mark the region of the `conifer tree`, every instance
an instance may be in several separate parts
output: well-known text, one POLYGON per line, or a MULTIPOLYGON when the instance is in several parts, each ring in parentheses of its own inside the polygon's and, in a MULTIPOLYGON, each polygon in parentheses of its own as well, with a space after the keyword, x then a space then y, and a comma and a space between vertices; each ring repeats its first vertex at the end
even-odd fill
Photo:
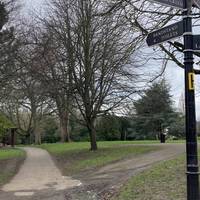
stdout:
POLYGON ((152 84, 150 88, 145 91, 141 98, 134 103, 135 110, 135 114, 136 130, 139 135, 144 138, 151 139, 155 139, 155 138, 160 136, 160 135, 166 127, 168 127, 173 120, 174 116, 177 116, 175 112, 173 111, 172 102, 173 104, 172 99, 170 93, 170 88, 168 84, 167 84, 165 80, 152 84))

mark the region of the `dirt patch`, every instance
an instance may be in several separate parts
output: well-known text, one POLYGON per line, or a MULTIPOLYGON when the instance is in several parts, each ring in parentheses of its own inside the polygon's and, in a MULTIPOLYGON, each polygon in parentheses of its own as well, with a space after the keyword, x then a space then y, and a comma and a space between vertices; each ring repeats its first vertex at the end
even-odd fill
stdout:
MULTIPOLYGON (((185 145, 181 144, 167 144, 161 146, 163 147, 159 150, 145 154, 132 157, 125 160, 116 162, 105 166, 99 169, 88 171, 83 172, 73 177, 79 180, 84 184, 82 186, 66 191, 66 200, 86 200, 84 199, 91 200, 108 200, 119 191, 120 187, 125 183, 133 176, 151 167, 155 163, 166 160, 172 159, 185 152, 185 145)), ((159 144, 156 145, 160 146, 159 144)))
POLYGON ((0 170, 1 168, 0 175, 0 188, 4 184, 10 181, 13 177, 19 170, 20 167, 23 163, 25 159, 25 155, 24 157, 12 158, 13 159, 0 160, 0 170))

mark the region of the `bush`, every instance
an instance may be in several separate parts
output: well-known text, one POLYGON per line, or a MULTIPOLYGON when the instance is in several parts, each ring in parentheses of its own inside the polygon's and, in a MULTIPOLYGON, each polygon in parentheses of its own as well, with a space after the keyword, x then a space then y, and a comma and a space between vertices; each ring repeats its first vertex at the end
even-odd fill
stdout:
POLYGON ((42 122, 41 126, 42 130, 42 142, 45 143, 55 143, 59 141, 60 141, 59 131, 58 130, 58 126, 56 120, 52 117, 49 117, 45 118, 42 122))

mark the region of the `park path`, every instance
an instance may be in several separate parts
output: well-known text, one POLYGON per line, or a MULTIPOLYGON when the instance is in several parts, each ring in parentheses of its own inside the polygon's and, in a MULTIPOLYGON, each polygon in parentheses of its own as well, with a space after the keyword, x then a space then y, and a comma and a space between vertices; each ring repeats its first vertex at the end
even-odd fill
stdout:
MULTIPOLYGON (((129 178, 146 169, 147 169, 157 162, 174 158, 185 152, 185 144, 154 144, 159 147, 159 149, 145 154, 139 155, 107 165, 99 169, 91 170, 75 175, 73 179, 69 177, 63 177, 55 165, 47 151, 37 148, 29 148, 31 147, 22 148, 27 152, 27 157, 24 163, 21 167, 18 173, 10 182, 0 189, 0 200, 106 200, 122 186, 129 178)), ((149 145, 153 147, 153 144, 149 145)))
POLYGON ((2 187, 0 193, 0 199, 5 200, 10 200, 37 199, 60 200, 64 200, 64 193, 60 192, 72 187, 81 185, 81 182, 77 180, 73 180, 72 178, 68 177, 63 177, 58 169, 55 165, 48 152, 42 149, 29 147, 25 147, 21 148, 26 152, 27 157, 24 163, 15 177, 7 184, 2 187))

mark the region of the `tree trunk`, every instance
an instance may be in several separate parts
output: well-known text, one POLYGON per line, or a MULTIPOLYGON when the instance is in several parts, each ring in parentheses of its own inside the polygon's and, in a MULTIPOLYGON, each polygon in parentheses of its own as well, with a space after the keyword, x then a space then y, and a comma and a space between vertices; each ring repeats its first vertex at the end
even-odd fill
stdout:
POLYGON ((36 129, 35 132, 35 144, 40 145, 41 143, 41 136, 40 131, 36 129))
POLYGON ((122 141, 126 141, 127 133, 126 135, 126 130, 124 129, 121 130, 121 135, 120 140, 122 141))
POLYGON ((54 99, 55 97, 56 104, 58 111, 58 115, 60 123, 60 135, 61 139, 60 142, 69 142, 71 141, 70 137, 69 128, 69 104, 66 103, 70 103, 62 96, 55 96, 54 99))
POLYGON ((96 131, 94 126, 94 122, 93 121, 88 123, 88 128, 90 139, 91 148, 90 149, 91 151, 95 151, 99 148, 97 148, 96 135, 96 131))
POLYGON ((36 117, 33 117, 33 127, 34 139, 34 143, 38 145, 42 144, 41 143, 41 131, 39 127, 38 121, 37 121, 36 117))
POLYGON ((67 111, 63 111, 60 115, 60 120, 61 136, 61 142, 69 142, 71 141, 69 131, 69 113, 67 111))
POLYGON ((6 141, 5 136, 3 136, 2 143, 3 143, 3 147, 7 146, 6 145, 6 141))
POLYGON ((127 137, 127 131, 125 129, 124 136, 124 141, 126 141, 127 137))
POLYGON ((40 128, 38 126, 38 122, 36 118, 36 114, 34 117, 33 115, 33 128, 34 142, 35 144, 40 145, 41 143, 41 135, 40 128))

